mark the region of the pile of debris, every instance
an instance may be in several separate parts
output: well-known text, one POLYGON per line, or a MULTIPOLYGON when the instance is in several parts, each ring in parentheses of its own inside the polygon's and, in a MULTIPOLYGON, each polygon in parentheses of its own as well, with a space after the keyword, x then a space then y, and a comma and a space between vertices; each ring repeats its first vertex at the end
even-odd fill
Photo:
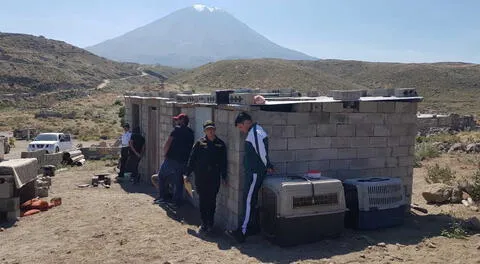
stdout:
POLYGON ((85 164, 86 160, 85 161, 85 156, 83 155, 81 150, 71 150, 73 151, 65 152, 63 154, 63 159, 62 164, 73 166, 81 166, 85 164))
POLYGON ((62 204, 62 200, 58 197, 54 197, 48 203, 47 201, 36 198, 27 201, 21 205, 20 204, 21 213, 21 217, 28 216, 39 213, 42 211, 46 211, 54 207, 59 206, 62 204))

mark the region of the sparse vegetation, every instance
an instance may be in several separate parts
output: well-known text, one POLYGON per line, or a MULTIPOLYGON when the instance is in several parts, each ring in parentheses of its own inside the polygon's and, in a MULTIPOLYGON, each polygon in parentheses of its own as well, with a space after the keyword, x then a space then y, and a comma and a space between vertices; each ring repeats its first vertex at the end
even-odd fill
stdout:
POLYGON ((437 183, 452 184, 454 179, 455 179, 455 172, 448 166, 442 167, 437 163, 433 166, 428 166, 427 169, 427 174, 425 178, 426 182, 431 184, 433 183, 437 183))
POLYGON ((421 143, 417 143, 415 146, 415 160, 418 164, 421 161, 432 158, 439 157, 440 153, 431 142, 423 142, 421 143))
POLYGON ((474 173, 473 175, 473 179, 472 190, 470 194, 470 195, 474 201, 480 201, 480 166, 474 173))
POLYGON ((120 123, 123 127, 123 124, 125 124, 125 107, 123 106, 119 109, 118 114, 119 119, 120 117, 120 123))
POLYGON ((462 225, 462 223, 458 221, 454 221, 454 222, 450 224, 448 228, 444 229, 441 231, 441 235, 448 238, 461 239, 465 239, 468 234, 468 233, 464 228, 462 225))

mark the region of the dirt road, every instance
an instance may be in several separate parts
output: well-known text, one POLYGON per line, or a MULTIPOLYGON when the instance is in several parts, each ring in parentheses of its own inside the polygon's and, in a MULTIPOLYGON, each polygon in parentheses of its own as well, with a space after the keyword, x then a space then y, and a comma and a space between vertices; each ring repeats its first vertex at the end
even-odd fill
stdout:
MULTIPOLYGON (((440 236, 440 232, 454 219, 442 213, 457 209, 459 205, 438 207, 425 205, 421 200, 415 201, 430 210, 430 215, 420 215, 408 217, 404 226, 368 232, 361 232, 346 230, 340 238, 321 241, 317 243, 289 248, 280 248, 269 243, 261 237, 251 237, 246 244, 239 245, 234 243, 220 233, 210 238, 200 238, 195 235, 198 214, 190 208, 183 208, 181 215, 174 216, 158 206, 152 204, 153 188, 147 185, 113 184, 111 189, 97 188, 76 188, 77 184, 88 183, 94 172, 112 171, 112 167, 105 167, 105 162, 88 162, 85 167, 77 167, 61 173, 54 177, 50 197, 57 196, 62 197, 63 202, 61 206, 39 214, 23 218, 14 226, 8 227, 0 234, 0 263, 145 263, 339 263, 480 263, 480 235, 474 233, 465 239, 450 239, 440 236)), ((424 178, 418 177, 416 185, 421 185, 424 178)), ((416 189, 415 200, 419 197, 416 189)))

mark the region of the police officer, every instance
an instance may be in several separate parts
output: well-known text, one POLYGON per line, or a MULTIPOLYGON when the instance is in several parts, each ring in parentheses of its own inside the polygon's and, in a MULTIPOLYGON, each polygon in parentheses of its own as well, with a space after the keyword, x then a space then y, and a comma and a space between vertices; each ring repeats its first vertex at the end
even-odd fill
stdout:
POLYGON ((193 171, 195 174, 195 186, 199 196, 199 202, 202 224, 199 233, 210 233, 213 227, 216 204, 216 198, 220 185, 221 180, 225 183, 227 172, 227 162, 226 147, 224 142, 216 136, 216 127, 213 121, 207 120, 203 126, 205 136, 201 138, 195 143, 190 155, 185 178, 188 182, 188 177, 193 171))

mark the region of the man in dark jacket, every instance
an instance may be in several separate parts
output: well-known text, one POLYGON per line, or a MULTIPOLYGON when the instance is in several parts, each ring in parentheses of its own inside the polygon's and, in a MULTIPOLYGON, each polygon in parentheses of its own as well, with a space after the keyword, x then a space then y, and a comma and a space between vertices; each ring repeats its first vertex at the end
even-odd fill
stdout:
POLYGON ((273 173, 273 167, 269 160, 268 153, 268 136, 264 129, 257 124, 252 122, 252 117, 243 111, 237 117, 235 121, 235 125, 242 133, 247 135, 245 142, 244 167, 245 173, 243 203, 243 210, 240 219, 240 226, 235 230, 229 231, 226 233, 242 244, 247 234, 254 233, 255 229, 259 229, 258 224, 255 219, 258 212, 257 205, 259 190, 267 173, 273 173))
POLYGON ((227 156, 225 143, 215 135, 216 130, 215 123, 209 120, 202 125, 206 136, 199 139, 195 144, 190 155, 186 177, 186 181, 191 172, 195 172, 195 186, 199 196, 199 202, 202 224, 199 232, 206 233, 211 232, 214 224, 214 217, 216 206, 216 197, 218 193, 221 181, 225 181, 227 173, 227 156))
POLYGON ((159 196, 155 201, 155 203, 161 204, 166 202, 166 180, 168 179, 172 182, 174 186, 173 203, 171 207, 180 206, 183 202, 183 198, 184 184, 183 175, 186 171, 186 167, 194 141, 194 131, 188 127, 189 119, 187 115, 182 113, 172 118, 177 123, 164 146, 165 159, 158 174, 159 196))
POLYGON ((136 127, 132 130, 132 134, 130 138, 129 145, 130 148, 126 168, 126 172, 131 172, 131 182, 138 183, 140 179, 138 172, 138 165, 140 161, 144 148, 145 142, 145 138, 141 135, 139 127, 136 127))

